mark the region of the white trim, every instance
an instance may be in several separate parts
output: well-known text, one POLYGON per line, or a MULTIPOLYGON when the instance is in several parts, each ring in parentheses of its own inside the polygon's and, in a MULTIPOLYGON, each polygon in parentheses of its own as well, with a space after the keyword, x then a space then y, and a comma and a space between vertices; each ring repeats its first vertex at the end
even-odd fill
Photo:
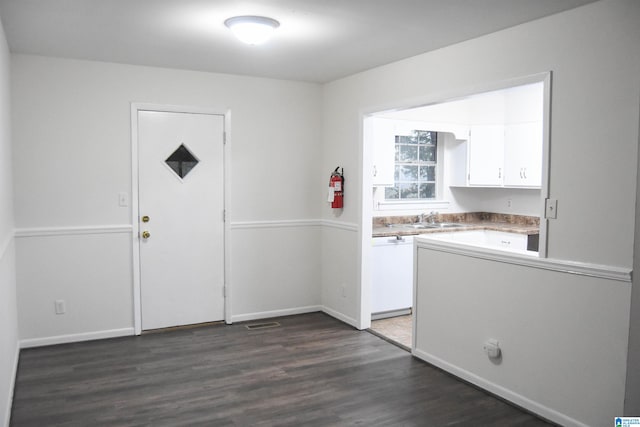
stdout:
MULTIPOLYGON (((542 197, 548 197, 550 118, 549 104, 551 93, 551 71, 546 71, 524 76, 518 76, 502 80, 482 83, 439 92, 432 92, 414 97, 388 101, 377 105, 372 104, 359 110, 358 164, 361 180, 359 214, 359 226, 361 230, 358 249, 359 275, 357 283, 358 294, 357 299, 359 317, 363 326, 370 322, 370 298, 371 292, 370 243, 371 233, 367 233, 371 228, 371 220, 373 216, 372 179, 369 173, 362 172, 371 170, 372 158, 372 148, 364 139, 363 125, 365 118, 391 112, 457 100, 474 94, 499 90, 544 81, 545 93, 544 131, 542 197)), ((547 254, 546 246, 547 220, 542 217, 540 223, 540 244, 539 255, 544 258, 547 254)), ((542 205, 539 212, 545 212, 542 205)))
POLYGON ((7 410, 4 422, 4 426, 9 426, 11 417, 13 400, 18 367, 20 347, 16 342, 12 373, 10 381, 8 393, 7 410))
POLYGON ((359 329, 357 320, 343 314, 326 306, 321 306, 321 311, 328 315, 337 319, 357 329, 359 329))
POLYGON ((328 220, 324 219, 326 220, 321 220, 321 225, 326 227, 344 230, 354 232, 358 232, 359 228, 358 224, 354 223, 343 222, 343 221, 328 220))
POLYGON ((415 240, 417 248, 427 249, 499 262, 565 273, 592 277, 630 283, 632 279, 632 270, 627 268, 564 260, 534 257, 527 255, 521 255, 505 251, 493 250, 456 243, 452 243, 440 241, 428 241, 424 238, 417 236, 415 240))
POLYGON ((135 334, 139 336, 142 332, 141 293, 139 241, 139 190, 138 139, 138 112, 143 111, 151 111, 222 116, 224 121, 223 134, 223 160, 224 180, 223 184, 224 204, 223 208, 226 216, 224 226, 224 252, 223 256, 224 269, 224 315, 226 324, 231 324, 231 296, 230 273, 228 269, 230 265, 230 242, 228 220, 229 216, 230 162, 229 138, 230 134, 230 109, 220 108, 163 104, 153 104, 132 102, 130 107, 131 129, 132 193, 132 256, 133 278, 133 313, 135 334))
POLYGON ((579 421, 540 403, 530 399, 515 392, 441 359, 422 350, 413 349, 412 355, 443 370, 507 400, 540 416, 554 422, 564 426, 581 427, 589 427, 579 421))
POLYGON ((318 305, 313 306, 299 307, 287 309, 283 309, 237 315, 232 316, 232 322, 240 322, 254 320, 259 319, 263 319, 286 316, 309 313, 314 312, 322 311, 322 307, 318 305))
POLYGON ((11 244, 14 238, 15 234, 15 232, 11 231, 8 235, 5 240, 0 247, 0 260, 2 260, 3 259, 11 244))
POLYGON ((132 112, 135 110, 135 115, 139 111, 171 112, 180 113, 214 115, 225 115, 226 110, 223 108, 219 108, 196 106, 188 106, 168 104, 153 104, 149 103, 131 102, 132 112))
POLYGON ((126 224, 121 225, 106 225, 84 226, 72 226, 50 227, 26 228, 20 228, 15 230, 15 237, 18 238, 35 237, 58 236, 84 235, 101 234, 108 234, 131 233, 133 226, 126 224))
POLYGON ((230 213, 232 208, 230 190, 232 187, 232 175, 231 171, 232 159, 231 140, 232 142, 231 121, 231 111, 227 109, 224 116, 223 153, 224 189, 223 187, 224 207, 224 250, 223 254, 224 258, 224 293, 225 297, 224 302, 224 306, 225 324, 232 324, 232 299, 233 295, 231 283, 232 283, 231 252, 231 228, 230 213))
POLYGON ((306 227, 319 226, 321 225, 320 221, 316 220, 274 220, 272 221, 256 221, 234 222, 230 224, 230 229, 248 229, 271 228, 300 227, 306 227))
POLYGON ((539 255, 542 259, 547 257, 548 233, 548 220, 546 217, 545 201, 549 196, 550 154, 551 122, 551 107, 552 71, 540 74, 542 76, 543 88, 543 145, 542 152, 543 156, 542 163, 540 197, 540 204, 539 208, 541 213, 540 217, 539 232, 539 255))
MULTIPOLYGON (((449 201, 442 200, 426 201, 428 200, 414 201, 408 201, 404 200, 396 201, 390 201, 386 200, 376 202, 377 207, 376 212, 385 211, 420 209, 434 209, 447 210, 450 205, 449 201)), ((379 213, 377 216, 381 216, 379 213)))
POLYGON ((126 328, 107 330, 81 333, 55 336, 39 338, 24 339, 20 341, 20 349, 68 343, 95 340, 104 339, 127 336, 131 336, 136 333, 133 327, 126 328))
POLYGON ((356 232, 358 231, 358 224, 332 220, 325 220, 311 219, 307 220, 299 219, 294 220, 282 220, 260 221, 252 221, 234 222, 230 224, 230 228, 234 230, 241 229, 281 228, 300 227, 314 227, 323 226, 356 232))
POLYGON ((131 208, 132 240, 132 277, 133 285, 132 289, 134 329, 136 335, 140 335, 142 331, 141 314, 141 299, 140 278, 139 237, 140 230, 139 223, 139 202, 138 179, 138 112, 143 108, 145 104, 139 104, 131 103, 131 154, 132 168, 131 181, 132 185, 131 192, 131 208))

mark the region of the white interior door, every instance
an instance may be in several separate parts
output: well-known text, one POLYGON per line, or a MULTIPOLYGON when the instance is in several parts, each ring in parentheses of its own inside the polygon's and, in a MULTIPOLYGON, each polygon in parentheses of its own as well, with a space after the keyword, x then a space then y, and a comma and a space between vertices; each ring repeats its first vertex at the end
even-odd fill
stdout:
POLYGON ((224 116, 216 115, 150 111, 138 111, 138 188, 140 256, 140 285, 142 329, 145 330, 221 320, 224 318, 224 222, 223 218, 224 200, 223 144, 224 116))

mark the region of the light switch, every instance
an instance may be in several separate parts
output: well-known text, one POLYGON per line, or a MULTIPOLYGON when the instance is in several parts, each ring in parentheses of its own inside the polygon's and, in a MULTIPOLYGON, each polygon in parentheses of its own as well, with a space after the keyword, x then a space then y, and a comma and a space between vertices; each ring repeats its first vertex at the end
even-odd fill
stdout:
POLYGON ((66 312, 66 305, 64 300, 55 300, 55 313, 58 314, 65 314, 66 312))
POLYGON ((545 202, 545 218, 550 219, 556 219, 557 217, 557 199, 546 199, 545 202))
POLYGON ((119 202, 119 206, 122 207, 128 207, 129 203, 129 194, 126 192, 120 192, 118 195, 119 202))

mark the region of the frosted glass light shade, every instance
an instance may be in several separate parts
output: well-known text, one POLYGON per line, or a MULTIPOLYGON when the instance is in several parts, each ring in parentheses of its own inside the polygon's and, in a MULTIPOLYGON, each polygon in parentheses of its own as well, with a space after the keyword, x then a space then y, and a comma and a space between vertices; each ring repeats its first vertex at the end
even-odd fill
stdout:
POLYGON ((238 39, 245 43, 252 45, 257 45, 265 43, 271 36, 274 30, 280 26, 279 22, 271 18, 258 16, 238 16, 230 18, 225 21, 225 25, 231 30, 238 39))

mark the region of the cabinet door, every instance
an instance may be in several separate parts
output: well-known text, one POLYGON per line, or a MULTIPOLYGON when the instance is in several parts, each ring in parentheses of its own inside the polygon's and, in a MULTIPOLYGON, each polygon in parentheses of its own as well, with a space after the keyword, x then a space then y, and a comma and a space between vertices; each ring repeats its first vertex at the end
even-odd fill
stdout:
POLYGON ((469 185, 480 186, 501 186, 503 182, 504 142, 504 125, 480 125, 471 127, 469 143, 469 185))
POLYGON ((395 143, 394 126, 393 121, 382 119, 371 118, 369 123, 372 140, 373 138, 373 154, 372 181, 374 186, 394 186, 395 147, 395 143))
POLYGON ((498 247, 509 248, 519 250, 527 250, 527 235, 514 233, 491 231, 487 233, 487 244, 490 246, 494 246, 498 247))
POLYGON ((529 122, 507 125, 505 129, 505 171, 504 182, 505 186, 541 187, 543 134, 542 127, 542 122, 529 122))

